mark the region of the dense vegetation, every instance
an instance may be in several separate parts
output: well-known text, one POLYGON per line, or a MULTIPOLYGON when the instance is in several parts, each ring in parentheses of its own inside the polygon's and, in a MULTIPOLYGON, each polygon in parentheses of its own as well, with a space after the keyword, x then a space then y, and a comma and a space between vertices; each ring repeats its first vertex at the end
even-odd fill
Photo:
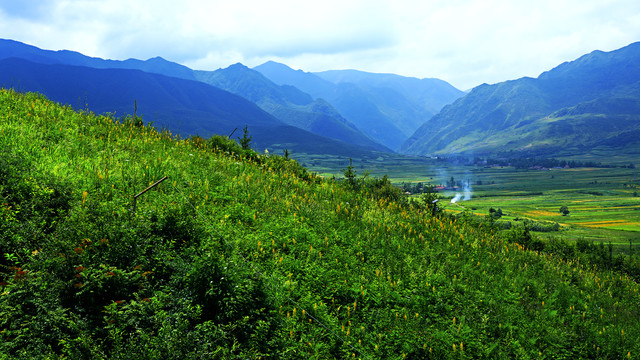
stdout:
MULTIPOLYGON (((486 158, 488 159, 480 160, 476 159, 476 162, 482 162, 485 164, 504 166, 512 166, 518 169, 539 168, 562 168, 566 167, 570 168, 583 167, 601 168, 606 167, 613 167, 609 164, 603 164, 592 161, 586 161, 566 160, 550 158, 524 158, 502 159, 498 159, 486 158)), ((630 165, 633 169, 633 164, 630 165)))
POLYGON ((512 359, 639 358, 639 285, 625 275, 590 265, 582 260, 529 250, 517 240, 460 219, 432 214, 423 204, 405 202, 384 178, 367 180, 347 168, 345 182, 321 179, 286 157, 260 155, 223 137, 179 139, 145 126, 131 118, 121 121, 60 107, 40 95, 1 90, 0 99, 0 358, 227 358, 300 359, 360 358, 365 359, 483 358, 512 359), (132 210, 132 197, 163 176, 170 178, 139 198, 135 214, 132 210))

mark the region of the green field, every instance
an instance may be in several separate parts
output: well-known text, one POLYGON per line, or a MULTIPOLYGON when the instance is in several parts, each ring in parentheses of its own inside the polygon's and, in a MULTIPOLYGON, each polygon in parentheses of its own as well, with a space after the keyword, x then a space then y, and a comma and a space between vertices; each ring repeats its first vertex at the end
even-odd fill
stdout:
MULTIPOLYGON (((388 175, 394 184, 423 182, 435 185, 444 184, 451 178, 471 183, 472 199, 451 205, 448 200, 455 196, 455 191, 444 191, 439 194, 447 200, 441 202, 447 212, 458 213, 465 211, 481 216, 488 216, 490 208, 501 209, 504 215, 499 221, 511 221, 524 218, 561 224, 561 231, 537 233, 541 237, 555 236, 570 240, 583 239, 606 243, 610 242, 621 250, 640 248, 640 195, 640 181, 634 181, 634 170, 629 168, 580 168, 537 170, 519 169, 505 166, 453 165, 442 160, 391 155, 386 155, 373 159, 354 159, 353 166, 362 175, 369 170, 371 176, 388 175), (570 212, 566 217, 559 212, 561 206, 567 206, 570 212)), ((302 157, 298 160, 324 176, 342 176, 341 170, 348 166, 348 159, 338 158, 319 159, 308 157, 302 157)), ((615 164, 629 164, 633 159, 616 159, 615 164)))

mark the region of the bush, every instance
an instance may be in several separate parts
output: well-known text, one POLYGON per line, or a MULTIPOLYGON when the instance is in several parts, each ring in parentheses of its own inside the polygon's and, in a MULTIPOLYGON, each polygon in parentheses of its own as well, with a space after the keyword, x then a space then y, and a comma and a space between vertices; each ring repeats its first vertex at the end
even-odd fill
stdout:
POLYGON ((248 158, 255 161, 260 161, 260 156, 248 146, 246 142, 242 145, 235 141, 225 136, 219 135, 214 135, 205 141, 198 137, 192 137, 191 141, 197 145, 204 146, 214 151, 220 152, 233 157, 242 158, 248 158))
POLYGON ((553 237, 548 239, 545 245, 545 251, 549 253, 555 254, 560 256, 564 259, 571 259, 575 258, 576 254, 576 247, 573 245, 563 240, 558 238, 553 237))
POLYGON ((532 235, 526 225, 524 226, 514 226, 509 230, 504 232, 504 237, 508 242, 517 243, 521 245, 527 249, 537 251, 542 251, 545 249, 545 245, 543 241, 536 237, 532 235))
POLYGON ((527 228, 531 231, 544 232, 553 232, 560 231, 561 228, 558 222, 553 223, 549 222, 542 222, 526 219, 524 219, 523 222, 527 228))
POLYGON ((376 178, 364 180, 364 185, 365 189, 371 193, 374 198, 381 199, 387 199, 394 202, 406 204, 407 200, 406 196, 403 192, 401 188, 393 186, 390 181, 386 175, 381 178, 376 178))

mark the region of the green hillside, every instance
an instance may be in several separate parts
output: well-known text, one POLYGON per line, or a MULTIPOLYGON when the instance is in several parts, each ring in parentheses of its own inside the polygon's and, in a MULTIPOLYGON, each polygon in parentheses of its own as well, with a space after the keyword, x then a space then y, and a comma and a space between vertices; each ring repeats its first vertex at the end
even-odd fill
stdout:
POLYGON ((640 119, 638 112, 640 105, 640 43, 634 43, 620 49, 609 52, 595 51, 570 62, 564 63, 536 78, 522 78, 491 85, 484 84, 475 88, 466 96, 447 106, 439 113, 424 123, 400 148, 400 152, 412 154, 459 154, 491 156, 520 157, 542 156, 550 157, 587 156, 605 152, 610 155, 624 154, 629 157, 636 157, 640 148, 640 119))
MULTIPOLYGON (((348 178, 341 182, 319 178, 285 157, 257 155, 221 138, 176 140, 171 134, 140 125, 136 118, 120 124, 107 117, 75 112, 70 107, 60 107, 39 95, 0 90, 0 358, 141 359, 476 359, 567 359, 590 358, 615 359, 640 357, 640 298, 638 283, 631 276, 597 267, 581 257, 569 258, 528 250, 516 241, 531 239, 516 230, 506 233, 444 215, 433 216, 423 205, 408 203, 383 179, 348 178), (166 175, 168 179, 138 198, 134 214, 132 197, 166 175)), ((630 258, 623 261, 630 268, 637 267, 630 258)))

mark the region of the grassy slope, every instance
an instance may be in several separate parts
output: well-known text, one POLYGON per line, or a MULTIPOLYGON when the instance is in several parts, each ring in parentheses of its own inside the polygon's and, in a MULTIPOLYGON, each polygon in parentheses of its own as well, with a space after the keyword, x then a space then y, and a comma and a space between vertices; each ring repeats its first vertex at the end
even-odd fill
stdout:
POLYGON ((2 286, 0 290, 0 357, 36 357, 68 355, 73 358, 334 358, 400 359, 405 358, 604 358, 639 357, 639 284, 617 274, 592 269, 585 265, 527 251, 517 244, 507 244, 494 233, 447 218, 437 218, 306 175, 294 162, 271 156, 248 161, 208 150, 188 141, 176 141, 151 129, 113 123, 111 119, 75 113, 36 95, 24 95, 0 91, 0 193, 3 198, 0 219, 2 286), (130 212, 132 196, 165 174, 171 178, 141 197, 136 215, 130 212))

